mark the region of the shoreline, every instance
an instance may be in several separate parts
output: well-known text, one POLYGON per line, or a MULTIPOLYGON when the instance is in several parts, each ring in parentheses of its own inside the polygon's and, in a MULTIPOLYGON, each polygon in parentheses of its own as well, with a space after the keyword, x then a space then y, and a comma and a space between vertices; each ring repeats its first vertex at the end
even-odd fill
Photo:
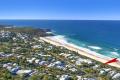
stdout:
MULTIPOLYGON (((66 48, 72 51, 78 52, 78 54, 88 57, 95 60, 103 63, 108 62, 106 61, 113 59, 107 56, 105 56, 101 54, 95 52, 88 49, 77 46, 67 42, 62 41, 62 39, 60 39, 60 40, 53 37, 40 37, 40 39, 45 41, 49 43, 57 46, 61 46, 66 48), (99 57, 98 58, 98 56, 99 56, 99 57)), ((108 65, 113 66, 119 68, 120 68, 120 60, 119 62, 111 63, 108 65)))

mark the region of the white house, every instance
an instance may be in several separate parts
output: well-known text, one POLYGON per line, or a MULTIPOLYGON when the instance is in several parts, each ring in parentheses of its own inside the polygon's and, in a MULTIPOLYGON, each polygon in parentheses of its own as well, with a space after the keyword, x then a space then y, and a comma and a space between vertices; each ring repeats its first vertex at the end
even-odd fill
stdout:
POLYGON ((27 59, 28 62, 31 63, 37 58, 33 58, 31 59, 27 59))
POLYGON ((115 79, 120 80, 120 73, 115 74, 112 78, 113 79, 115 79))
POLYGON ((42 46, 40 45, 35 45, 31 47, 35 49, 38 48, 42 48, 42 46))
POLYGON ((78 70, 75 68, 70 68, 69 70, 73 72, 76 72, 78 70))
POLYGON ((60 78, 60 80, 69 80, 70 78, 70 76, 66 75, 62 75, 60 78))
POLYGON ((31 74, 32 70, 19 70, 15 73, 19 75, 24 74, 31 74))

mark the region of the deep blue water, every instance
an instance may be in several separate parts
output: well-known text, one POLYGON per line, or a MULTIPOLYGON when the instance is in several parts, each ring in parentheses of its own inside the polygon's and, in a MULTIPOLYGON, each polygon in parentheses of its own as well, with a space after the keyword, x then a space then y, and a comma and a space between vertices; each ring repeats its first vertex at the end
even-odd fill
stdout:
POLYGON ((80 46, 82 46, 81 44, 83 43, 87 45, 82 47, 87 47, 88 45, 93 46, 98 46, 102 47, 102 50, 95 50, 95 51, 100 53, 106 55, 113 57, 120 57, 120 56, 111 55, 110 52, 118 52, 120 55, 119 51, 120 53, 120 21, 108 21, 102 20, 104 21, 100 20, 101 21, 97 20, 0 20, 0 24, 5 24, 20 26, 28 26, 44 28, 49 28, 53 30, 54 31, 58 34, 63 35, 67 38, 68 38, 68 40, 75 44, 76 44, 80 46))

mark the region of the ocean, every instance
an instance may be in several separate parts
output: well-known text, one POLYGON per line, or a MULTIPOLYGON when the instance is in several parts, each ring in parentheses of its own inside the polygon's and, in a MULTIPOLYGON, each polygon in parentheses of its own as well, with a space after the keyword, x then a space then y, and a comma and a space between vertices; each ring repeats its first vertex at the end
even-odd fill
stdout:
POLYGON ((56 34, 57 37, 64 39, 64 40, 76 45, 82 47, 89 49, 103 55, 108 56, 112 58, 120 58, 120 21, 104 20, 0 20, 0 24, 3 25, 14 25, 20 27, 24 26, 28 26, 38 28, 47 28, 51 29, 54 34, 56 34))

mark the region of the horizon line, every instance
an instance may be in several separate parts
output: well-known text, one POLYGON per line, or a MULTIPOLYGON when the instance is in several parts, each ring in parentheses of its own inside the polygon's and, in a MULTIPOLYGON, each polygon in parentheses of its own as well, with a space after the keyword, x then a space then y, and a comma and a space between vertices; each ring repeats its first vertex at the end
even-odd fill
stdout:
POLYGON ((117 19, 112 19, 114 20, 110 19, 0 19, 1 20, 85 20, 98 21, 96 20, 101 21, 120 21, 120 18, 119 20, 117 19))

